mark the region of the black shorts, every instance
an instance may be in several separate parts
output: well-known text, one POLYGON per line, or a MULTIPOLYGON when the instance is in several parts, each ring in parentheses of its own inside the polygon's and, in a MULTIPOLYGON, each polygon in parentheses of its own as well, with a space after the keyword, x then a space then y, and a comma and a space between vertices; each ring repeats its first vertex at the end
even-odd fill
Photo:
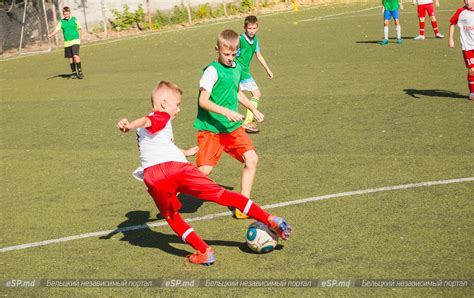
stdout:
POLYGON ((80 45, 76 44, 73 45, 69 47, 65 47, 64 50, 64 57, 67 58, 73 58, 73 56, 79 56, 80 45))

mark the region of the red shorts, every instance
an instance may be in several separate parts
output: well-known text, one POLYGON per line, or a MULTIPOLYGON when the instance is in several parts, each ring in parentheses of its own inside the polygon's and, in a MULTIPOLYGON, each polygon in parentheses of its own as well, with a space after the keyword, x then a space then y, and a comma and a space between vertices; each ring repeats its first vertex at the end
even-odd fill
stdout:
POLYGON ((467 68, 470 69, 474 68, 474 50, 463 50, 464 61, 467 68))
POLYGON ((434 16, 434 7, 433 3, 430 3, 426 4, 418 5, 418 17, 420 18, 424 18, 425 16, 425 10, 427 13, 429 17, 434 16))
POLYGON ((243 127, 241 127, 230 133, 219 133, 219 134, 209 131, 198 131, 197 138, 199 149, 197 154, 196 163, 198 167, 203 166, 215 166, 220 158, 223 151, 224 151, 236 159, 243 163, 244 162, 243 155, 248 151, 255 149, 250 138, 243 127))
POLYGON ((148 188, 149 193, 153 199, 162 216, 166 218, 179 211, 182 205, 176 196, 178 192, 189 195, 193 197, 208 201, 212 201, 216 202, 222 195, 225 190, 201 172, 191 163, 175 162, 166 162, 149 167, 144 170, 144 181, 148 188))

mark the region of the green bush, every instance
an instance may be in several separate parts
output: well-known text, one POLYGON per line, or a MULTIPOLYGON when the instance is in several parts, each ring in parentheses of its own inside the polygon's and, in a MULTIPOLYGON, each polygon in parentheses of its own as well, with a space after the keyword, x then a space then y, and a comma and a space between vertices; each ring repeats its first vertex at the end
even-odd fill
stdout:
POLYGON ((111 9, 114 16, 114 20, 112 22, 112 28, 117 31, 125 30, 135 26, 140 30, 144 29, 145 16, 143 8, 141 4, 140 4, 135 12, 131 12, 128 5, 124 3, 123 7, 123 11, 116 9, 111 9))
POLYGON ((253 0, 241 0, 241 5, 240 5, 243 10, 248 11, 253 9, 254 5, 253 0))
POLYGON ((172 24, 172 22, 169 16, 157 10, 152 19, 152 23, 153 29, 158 29, 165 26, 172 24))
POLYGON ((173 12, 170 18, 172 24, 179 24, 188 22, 188 19, 187 10, 183 3, 182 5, 177 6, 179 5, 174 6, 173 12))
POLYGON ((209 3, 204 4, 206 5, 199 5, 196 10, 194 14, 194 18, 197 19, 204 19, 212 17, 212 11, 211 7, 209 3))

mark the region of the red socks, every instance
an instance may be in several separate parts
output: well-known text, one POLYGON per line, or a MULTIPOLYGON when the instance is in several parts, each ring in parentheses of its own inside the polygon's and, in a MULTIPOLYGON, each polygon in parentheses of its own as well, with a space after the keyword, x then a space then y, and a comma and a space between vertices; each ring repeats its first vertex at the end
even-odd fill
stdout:
POLYGON ((256 204, 252 201, 244 196, 238 193, 226 190, 225 190, 220 198, 215 202, 221 205, 237 208, 245 214, 267 225, 269 224, 268 219, 270 214, 263 210, 260 206, 256 204))
POLYGON ((419 22, 419 35, 420 35, 424 36, 425 34, 425 22, 419 22))
POLYGON ((474 93, 474 75, 469 75, 469 73, 467 77, 468 81, 469 89, 471 94, 474 93))
POLYGON ((431 22, 435 35, 439 33, 437 21, 431 21, 431 22))
POLYGON ((192 246, 195 250, 199 250, 201 253, 205 253, 208 246, 198 235, 193 229, 193 228, 184 221, 179 213, 174 213, 171 217, 167 217, 166 220, 175 233, 182 238, 182 240, 186 242, 192 246))

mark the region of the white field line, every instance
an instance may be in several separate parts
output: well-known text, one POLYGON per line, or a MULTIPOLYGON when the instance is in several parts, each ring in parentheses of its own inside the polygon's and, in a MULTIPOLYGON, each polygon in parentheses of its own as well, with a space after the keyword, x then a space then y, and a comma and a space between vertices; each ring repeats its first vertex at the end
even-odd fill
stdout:
MULTIPOLYGON (((356 15, 342 16, 350 13, 352 12, 344 12, 346 13, 342 13, 336 14, 323 16, 307 19, 296 21, 300 23, 305 22, 316 21, 335 20, 351 18, 368 17, 375 16, 379 16, 383 17, 383 13, 377 13, 360 15, 356 15)), ((381 6, 376 6, 378 7, 373 7, 357 11, 352 11, 355 13, 357 12, 361 12, 371 10, 377 8, 381 8, 381 6)), ((454 10, 436 10, 436 13, 447 12, 455 13, 454 12, 454 10)), ((402 12, 402 15, 413 14, 418 14, 416 13, 418 12, 415 11, 411 12, 402 12)))
MULTIPOLYGON (((466 177, 468 178, 463 178, 444 180, 424 182, 391 186, 338 193, 284 202, 261 206, 265 209, 270 209, 319 201, 329 199, 373 193, 397 190, 449 184, 474 181, 474 177, 466 177)), ((47 240, 19 245, 3 247, 0 251, 3 252, 26 249, 38 246, 43 246, 55 243, 66 242, 80 239, 103 236, 113 233, 119 233, 127 231, 137 230, 167 225, 166 221, 163 220, 152 224, 139 225, 111 230, 94 232, 54 239, 47 240)), ((231 215, 230 211, 218 213, 186 219, 186 222, 192 222, 212 219, 231 215)))

